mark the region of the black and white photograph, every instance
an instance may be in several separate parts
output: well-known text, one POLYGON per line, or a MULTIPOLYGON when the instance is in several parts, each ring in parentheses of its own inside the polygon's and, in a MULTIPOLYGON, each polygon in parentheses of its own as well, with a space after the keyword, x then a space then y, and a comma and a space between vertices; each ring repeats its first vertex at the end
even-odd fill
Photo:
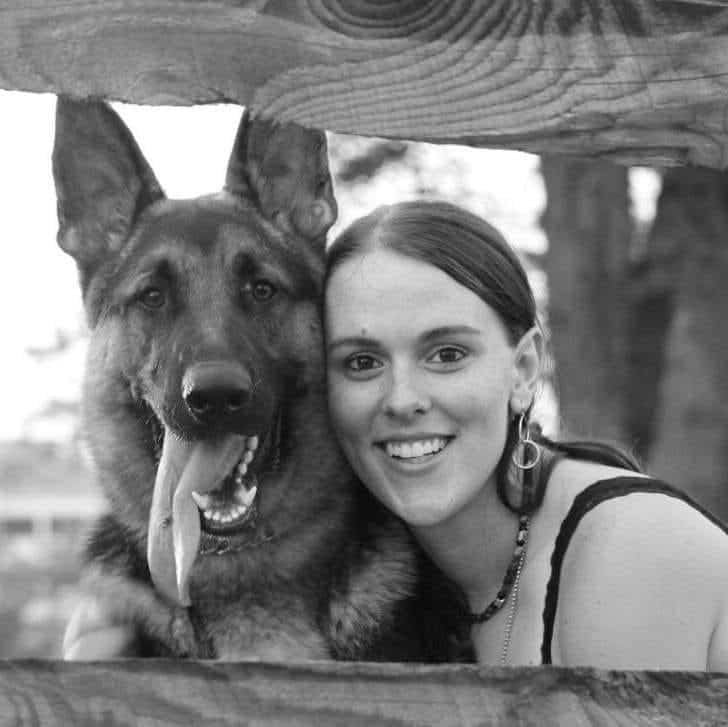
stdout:
POLYGON ((721 0, 131 0, 51 3, 0 0, 0 207, 5 228, 0 284, 3 395, 0 407, 0 725, 590 725, 728 725, 728 217, 728 2, 721 0))

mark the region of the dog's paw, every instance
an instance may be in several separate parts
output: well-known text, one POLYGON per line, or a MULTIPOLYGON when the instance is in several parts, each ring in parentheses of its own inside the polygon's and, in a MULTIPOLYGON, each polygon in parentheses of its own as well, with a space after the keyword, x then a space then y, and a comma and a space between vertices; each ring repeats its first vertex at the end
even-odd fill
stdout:
POLYGON ((172 610, 169 627, 169 645, 174 654, 180 657, 189 658, 201 658, 196 632, 189 616, 187 608, 177 607, 172 610))

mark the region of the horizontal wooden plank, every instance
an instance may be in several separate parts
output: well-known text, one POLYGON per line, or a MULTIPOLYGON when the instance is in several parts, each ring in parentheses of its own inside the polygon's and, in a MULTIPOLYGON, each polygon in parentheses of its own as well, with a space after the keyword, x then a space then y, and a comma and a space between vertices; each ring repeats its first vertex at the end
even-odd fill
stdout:
POLYGON ((321 662, 287 666, 274 664, 123 660, 103 663, 79 663, 32 661, 0 662, 0 725, 218 725, 313 725, 317 727, 371 725, 463 726, 488 725, 555 726, 688 725, 693 726, 726 724, 728 717, 728 675, 673 672, 622 672, 554 668, 485 669, 472 666, 439 666, 321 662))
POLYGON ((628 163, 728 165, 726 115, 728 96, 728 8, 715 0, 617 0, 591 3, 584 0, 305 0, 115 0, 47 2, 0 0, 0 88, 97 96, 144 104, 188 104, 232 102, 250 106, 260 113, 335 131, 377 136, 520 149, 537 152, 590 154, 628 163))

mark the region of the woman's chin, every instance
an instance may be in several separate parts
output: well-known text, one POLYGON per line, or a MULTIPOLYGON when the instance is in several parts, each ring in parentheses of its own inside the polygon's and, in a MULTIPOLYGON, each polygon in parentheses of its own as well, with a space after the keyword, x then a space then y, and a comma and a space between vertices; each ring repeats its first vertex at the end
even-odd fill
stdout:
POLYGON ((451 490, 447 491, 446 483, 452 479, 452 474, 441 466, 445 463, 416 463, 411 469, 415 471, 421 467, 420 476, 412 476, 412 471, 402 469, 411 465, 384 461, 380 453, 374 458, 357 460, 360 466, 355 468, 360 479, 383 505, 412 528, 436 526, 448 520, 461 508, 463 503, 454 498, 451 490))
POLYGON ((454 514, 456 509, 452 501, 444 502, 439 502, 437 498, 431 498, 424 501, 420 497, 416 500, 398 499, 394 502, 384 504, 412 528, 430 528, 441 524, 449 520, 454 514))

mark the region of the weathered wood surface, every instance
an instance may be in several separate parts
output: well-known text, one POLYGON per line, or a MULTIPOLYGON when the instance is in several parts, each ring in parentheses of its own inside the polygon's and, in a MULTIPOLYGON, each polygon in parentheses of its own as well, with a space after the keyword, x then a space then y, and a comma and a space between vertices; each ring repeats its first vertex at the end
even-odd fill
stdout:
POLYGON ((627 163, 728 165, 728 6, 719 0, 309 0, 71 0, 44 2, 0 0, 0 88, 96 95, 143 104, 188 104, 231 102, 252 106, 257 112, 335 131, 377 136, 601 156, 627 163))
POLYGON ((0 725, 217 725, 313 725, 317 727, 371 725, 426 726, 513 725, 546 727, 650 725, 699 727, 728 724, 728 675, 672 672, 612 672, 583 669, 570 670, 555 668, 481 669, 477 667, 327 663, 287 666, 267 664, 135 660, 99 663, 71 663, 34 661, 0 662, 0 725))

